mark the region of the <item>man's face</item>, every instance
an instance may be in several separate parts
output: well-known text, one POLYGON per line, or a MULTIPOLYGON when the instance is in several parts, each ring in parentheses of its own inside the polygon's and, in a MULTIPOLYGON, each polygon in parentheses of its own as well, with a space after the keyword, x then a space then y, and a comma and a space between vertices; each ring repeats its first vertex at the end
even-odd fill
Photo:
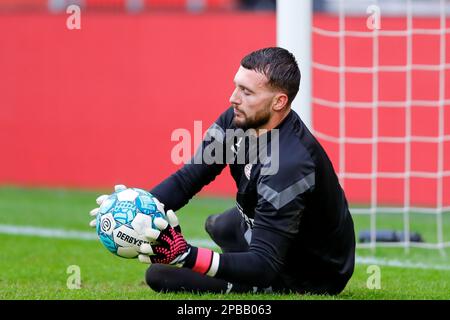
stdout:
POLYGON ((235 88, 230 98, 230 102, 234 109, 234 117, 233 121, 235 126, 245 130, 250 128, 257 129, 264 127, 270 119, 272 115, 272 105, 276 92, 270 87, 266 76, 253 70, 245 69, 241 65, 234 78, 235 88))

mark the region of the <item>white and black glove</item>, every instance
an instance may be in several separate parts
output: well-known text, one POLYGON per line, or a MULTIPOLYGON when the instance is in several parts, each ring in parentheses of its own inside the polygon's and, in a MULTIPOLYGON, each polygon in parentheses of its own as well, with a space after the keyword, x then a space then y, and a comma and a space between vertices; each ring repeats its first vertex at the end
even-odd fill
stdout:
POLYGON ((144 236, 151 244, 145 243, 140 246, 140 250, 141 254, 137 258, 144 263, 158 263, 182 266, 190 253, 192 247, 187 243, 182 234, 178 219, 173 210, 168 210, 166 215, 169 222, 159 217, 154 220, 154 223, 157 229, 153 229, 150 225, 144 232, 144 236))
POLYGON ((150 244, 143 243, 140 247, 140 254, 137 259, 144 263, 158 263, 172 265, 189 268, 196 272, 214 277, 218 271, 220 259, 220 254, 208 249, 195 247, 186 242, 181 232, 181 228, 177 216, 172 210, 168 210, 166 215, 169 222, 161 218, 155 218, 154 223, 158 229, 154 229, 150 227, 144 231, 144 235, 150 244))

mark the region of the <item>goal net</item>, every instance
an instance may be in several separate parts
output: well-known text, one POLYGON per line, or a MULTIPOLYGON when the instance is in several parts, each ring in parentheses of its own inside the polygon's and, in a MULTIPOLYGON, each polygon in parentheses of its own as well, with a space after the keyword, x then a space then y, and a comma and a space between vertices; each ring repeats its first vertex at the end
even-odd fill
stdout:
MULTIPOLYGON (((351 211, 357 226, 358 247, 375 248, 380 246, 415 247, 442 249, 450 246, 450 18, 450 0, 406 0, 398 1, 330 0, 309 2, 315 8, 309 29, 311 52, 305 53, 305 45, 295 52, 302 70, 302 86, 309 69, 312 86, 309 99, 302 99, 298 111, 310 106, 311 120, 307 119, 314 134, 327 150, 351 205, 351 211), (302 65, 304 56, 311 56, 310 65, 302 65)), ((291 39, 305 30, 305 24, 278 30, 278 44, 289 49, 291 39), (289 33, 291 38, 280 41, 281 33, 289 33)), ((279 0, 277 10, 282 10, 288 0, 279 0)), ((309 41, 306 35, 301 36, 304 43, 309 41)), ((284 18, 278 11, 277 20, 284 18)))

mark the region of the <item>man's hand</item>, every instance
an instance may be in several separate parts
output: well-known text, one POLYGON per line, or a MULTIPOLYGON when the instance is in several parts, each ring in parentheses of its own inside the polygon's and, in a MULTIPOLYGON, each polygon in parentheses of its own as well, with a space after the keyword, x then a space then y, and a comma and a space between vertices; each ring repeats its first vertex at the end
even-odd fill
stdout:
POLYGON ((140 247, 141 254, 137 258, 144 263, 157 263, 183 266, 186 258, 190 253, 192 247, 187 243, 182 235, 177 216, 172 210, 168 210, 166 215, 170 223, 161 218, 155 218, 154 223, 158 229, 149 228, 145 230, 145 237, 151 244, 144 243, 140 247))
POLYGON ((196 272, 214 277, 218 270, 220 262, 220 255, 208 249, 195 247, 187 243, 181 233, 181 229, 179 225, 178 218, 172 210, 168 210, 166 215, 168 219, 169 223, 161 218, 155 218, 154 223, 159 230, 149 228, 145 230, 145 236, 151 244, 142 244, 139 251, 142 253, 137 258, 144 263, 157 263, 174 265, 181 267, 189 268, 196 272))
MULTIPOLYGON (((105 194, 100 196, 96 199, 96 202, 99 207, 97 207, 91 210, 89 214, 96 219, 90 221, 89 226, 96 228, 96 223, 97 221, 96 217, 99 211, 100 207, 104 200, 105 200, 110 196, 105 194)), ((118 184, 120 185, 115 185, 115 192, 118 192, 126 189, 128 188, 124 185, 118 184)))

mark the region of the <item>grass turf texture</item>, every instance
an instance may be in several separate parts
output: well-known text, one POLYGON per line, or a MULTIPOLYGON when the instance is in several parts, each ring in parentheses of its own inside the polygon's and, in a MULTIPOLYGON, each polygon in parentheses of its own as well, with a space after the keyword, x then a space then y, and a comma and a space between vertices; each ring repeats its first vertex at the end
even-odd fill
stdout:
MULTIPOLYGON (((211 299, 252 300, 267 299, 271 300, 314 299, 450 299, 450 270, 441 270, 395 267, 380 265, 381 275, 381 289, 375 290, 368 289, 366 284, 369 276, 367 272, 368 265, 357 264, 352 278, 344 291, 337 296, 258 294, 233 294, 227 295, 205 294, 161 294, 153 291, 144 283, 144 274, 147 267, 136 260, 128 260, 113 256, 98 241, 63 239, 0 234, 1 247, 0 254, 0 299, 175 299, 179 300, 194 299, 211 299), (81 289, 75 290, 68 289, 66 284, 69 276, 66 269, 71 265, 78 265, 81 271, 81 289)), ((88 212, 95 207, 95 198, 102 193, 110 193, 110 190, 94 192, 90 191, 68 190, 34 189, 11 187, 0 187, 0 225, 31 226, 82 231, 96 233, 87 226, 90 219, 88 212)), ((209 239, 203 227, 205 218, 210 214, 221 212, 234 205, 233 199, 207 198, 197 197, 177 213, 186 238, 209 239)), ((447 255, 443 256, 437 250, 413 249, 407 255, 403 249, 387 248, 380 248, 373 252, 367 249, 356 250, 359 257, 374 257, 419 263, 450 266, 450 250, 446 250, 447 255)), ((435 241, 435 217, 421 215, 417 224, 413 223, 411 231, 419 231, 428 241, 435 241)), ((402 229, 402 218, 391 216, 379 222, 384 227, 402 229)), ((359 230, 368 228, 367 217, 355 216, 356 234, 359 230)), ((445 230, 450 234, 448 215, 444 215, 445 230)))

